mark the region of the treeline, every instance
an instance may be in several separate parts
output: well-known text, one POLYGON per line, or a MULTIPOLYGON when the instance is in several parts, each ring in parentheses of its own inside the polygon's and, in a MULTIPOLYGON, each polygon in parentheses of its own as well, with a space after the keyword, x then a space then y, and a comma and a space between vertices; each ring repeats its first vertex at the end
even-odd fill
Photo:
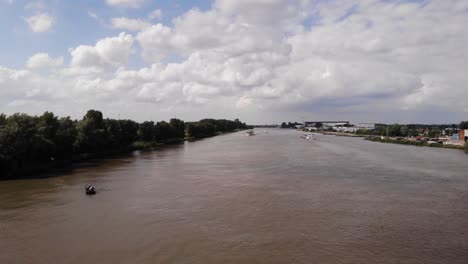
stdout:
POLYGON ((295 127, 299 125, 300 126, 304 125, 302 123, 294 122, 293 123, 291 122, 285 123, 287 122, 283 122, 281 125, 281 128, 297 128, 295 127))
POLYGON ((163 143, 179 142, 187 138, 200 138, 214 135, 219 132, 226 132, 247 128, 246 124, 241 122, 237 118, 236 121, 208 119, 187 123, 179 119, 172 118, 169 122, 163 121, 159 122, 147 121, 140 123, 130 120, 105 119, 100 111, 89 110, 81 120, 73 120, 68 117, 58 117, 49 111, 40 116, 32 116, 25 114, 16 114, 9 116, 0 113, 0 178, 16 177, 46 170, 53 167, 69 164, 73 161, 89 157, 105 155, 153 146, 163 143))
POLYGON ((201 138, 206 137, 213 136, 218 133, 228 132, 233 131, 239 129, 243 129, 252 128, 244 123, 240 122, 238 118, 233 121, 221 119, 220 120, 212 119, 204 119, 197 122, 186 122, 186 133, 189 138, 201 138))

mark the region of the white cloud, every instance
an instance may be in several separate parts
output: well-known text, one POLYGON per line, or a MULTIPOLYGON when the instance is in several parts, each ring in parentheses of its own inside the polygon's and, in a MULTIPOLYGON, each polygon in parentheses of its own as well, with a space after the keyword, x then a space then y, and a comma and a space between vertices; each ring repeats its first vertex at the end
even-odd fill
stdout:
POLYGON ((162 15, 162 11, 163 10, 157 9, 153 11, 148 15, 149 19, 153 20, 157 20, 161 19, 163 14, 162 15))
POLYGON ((448 109, 455 104, 461 109, 466 109, 465 103, 456 98, 463 95, 463 83, 468 81, 460 71, 464 60, 468 59, 467 49, 462 47, 468 44, 468 31, 463 25, 468 22, 467 5, 460 1, 451 4, 434 1, 423 5, 419 3, 393 3, 370 1, 359 3, 346 1, 324 2, 309 6, 306 1, 236 1, 220 0, 215 2, 213 9, 206 11, 194 9, 175 19, 172 27, 159 24, 145 29, 136 36, 143 50, 145 60, 156 62, 168 56, 181 56, 185 61, 167 67, 176 71, 181 83, 193 82, 217 87, 221 91, 202 93, 197 89, 184 89, 185 98, 212 98, 222 96, 240 96, 235 106, 244 109, 251 101, 274 108, 280 106, 301 107, 319 102, 323 99, 342 103, 330 104, 332 108, 348 108, 357 102, 392 102, 391 107, 401 110, 408 109, 409 105, 418 108, 436 106, 440 109, 448 109), (310 30, 301 23, 306 19, 320 19, 310 30), (437 86, 426 84, 428 79, 437 78, 437 86), (435 19, 445 21, 443 25, 434 23, 435 19), (454 75, 448 73, 453 71, 457 78, 440 77, 454 75), (453 90, 447 94, 446 89, 453 90))
POLYGON ((106 0, 106 3, 111 6, 121 7, 138 8, 142 6, 144 2, 144 0, 106 0))
POLYGON ((51 16, 45 13, 44 13, 32 16, 25 19, 32 31, 37 33, 46 32, 50 30, 54 24, 55 23, 55 19, 51 16))
POLYGON ((71 57, 71 66, 77 68, 84 68, 105 69, 111 67, 125 66, 131 53, 133 44, 133 37, 130 35, 125 33, 121 33, 116 37, 106 38, 98 41, 95 46, 82 45, 70 50, 71 57))
POLYGON ((138 31, 142 30, 151 26, 152 25, 148 22, 140 19, 131 19, 123 17, 118 17, 120 18, 112 18, 111 23, 112 27, 116 29, 123 29, 131 31, 138 31))
POLYGON ((26 64, 26 67, 30 69, 36 69, 45 68, 58 67, 63 65, 63 57, 53 58, 52 58, 46 53, 37 53, 29 58, 26 64))
POLYGON ((87 13, 89 17, 90 17, 97 20, 99 19, 99 16, 95 13, 91 11, 88 11, 87 13))

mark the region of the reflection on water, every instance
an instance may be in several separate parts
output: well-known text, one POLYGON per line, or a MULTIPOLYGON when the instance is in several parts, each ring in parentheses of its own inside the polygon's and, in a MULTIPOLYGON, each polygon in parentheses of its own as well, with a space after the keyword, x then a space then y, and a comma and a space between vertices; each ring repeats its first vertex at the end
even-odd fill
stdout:
POLYGON ((468 263, 468 157, 459 151, 375 143, 353 138, 319 136, 313 141, 302 140, 296 131, 273 129, 249 138, 242 133, 234 133, 151 152, 143 152, 104 161, 94 166, 81 167, 63 176, 44 179, 0 182, 0 263, 326 263, 468 263), (98 194, 94 196, 83 195, 86 183, 97 187, 98 194))

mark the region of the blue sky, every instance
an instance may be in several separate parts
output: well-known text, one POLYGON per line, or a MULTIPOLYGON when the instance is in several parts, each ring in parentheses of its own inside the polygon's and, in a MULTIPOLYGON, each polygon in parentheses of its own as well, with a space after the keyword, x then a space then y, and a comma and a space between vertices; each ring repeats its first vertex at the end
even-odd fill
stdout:
POLYGON ((5 66, 16 68, 22 68, 26 60, 32 55, 39 52, 46 52, 54 56, 66 54, 68 49, 83 44, 93 45, 99 39, 119 33, 120 29, 114 29, 109 26, 109 19, 115 17, 146 18, 153 10, 160 9, 163 13, 163 17, 157 21, 166 24, 171 24, 173 18, 179 16, 192 8, 204 10, 208 9, 212 3, 208 0, 180 1, 146 1, 141 8, 110 7, 104 1, 88 0, 73 1, 45 0, 40 1, 14 0, 10 3, 6 0, 1 0, 0 5, 0 29, 7 41, 0 42, 0 62, 5 66), (38 34, 31 31, 23 18, 45 11, 55 17, 57 22, 51 31, 42 34, 38 34), (89 12, 96 14, 103 23, 89 16, 89 12), (33 7, 36 2, 44 8, 37 8, 33 7))
POLYGON ((468 0, 443 1, 433 0, 416 1, 362 0, 358 1, 340 0, 327 1, 305 0, 202 0, 190 1, 104 0, 63 1, 55 0, 0 0, 0 107, 0 111, 9 114, 17 112, 37 114, 47 111, 79 117, 90 108, 102 110, 106 116, 158 120, 177 116, 189 121, 207 117, 222 118, 240 118, 251 123, 275 123, 302 117, 306 119, 347 119, 357 122, 436 122, 449 123, 468 118, 468 104, 466 99, 468 78, 465 65, 468 58, 468 0), (163 15, 155 19, 148 16, 156 9, 163 15))

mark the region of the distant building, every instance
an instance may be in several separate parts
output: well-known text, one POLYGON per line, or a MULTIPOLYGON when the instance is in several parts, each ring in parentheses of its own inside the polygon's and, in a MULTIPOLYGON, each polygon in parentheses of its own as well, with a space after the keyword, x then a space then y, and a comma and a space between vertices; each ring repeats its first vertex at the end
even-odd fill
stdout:
POLYGON ((313 131, 318 131, 318 128, 311 126, 313 127, 305 127, 305 130, 310 132, 313 131))
POLYGON ((304 122, 305 127, 313 127, 318 123, 324 124, 322 125, 325 127, 331 127, 342 126, 346 126, 350 125, 350 122, 348 121, 307 121, 309 122, 304 122))
POLYGON ((468 140, 468 129, 462 130, 464 129, 460 129, 459 132, 459 141, 463 142, 467 142, 468 140))
POLYGON ((375 129, 375 123, 359 123, 358 122, 357 127, 365 129, 369 129, 370 130, 375 129))
POLYGON ((355 127, 333 127, 333 131, 334 130, 338 132, 342 132, 355 133, 356 131, 360 129, 361 128, 355 127))

